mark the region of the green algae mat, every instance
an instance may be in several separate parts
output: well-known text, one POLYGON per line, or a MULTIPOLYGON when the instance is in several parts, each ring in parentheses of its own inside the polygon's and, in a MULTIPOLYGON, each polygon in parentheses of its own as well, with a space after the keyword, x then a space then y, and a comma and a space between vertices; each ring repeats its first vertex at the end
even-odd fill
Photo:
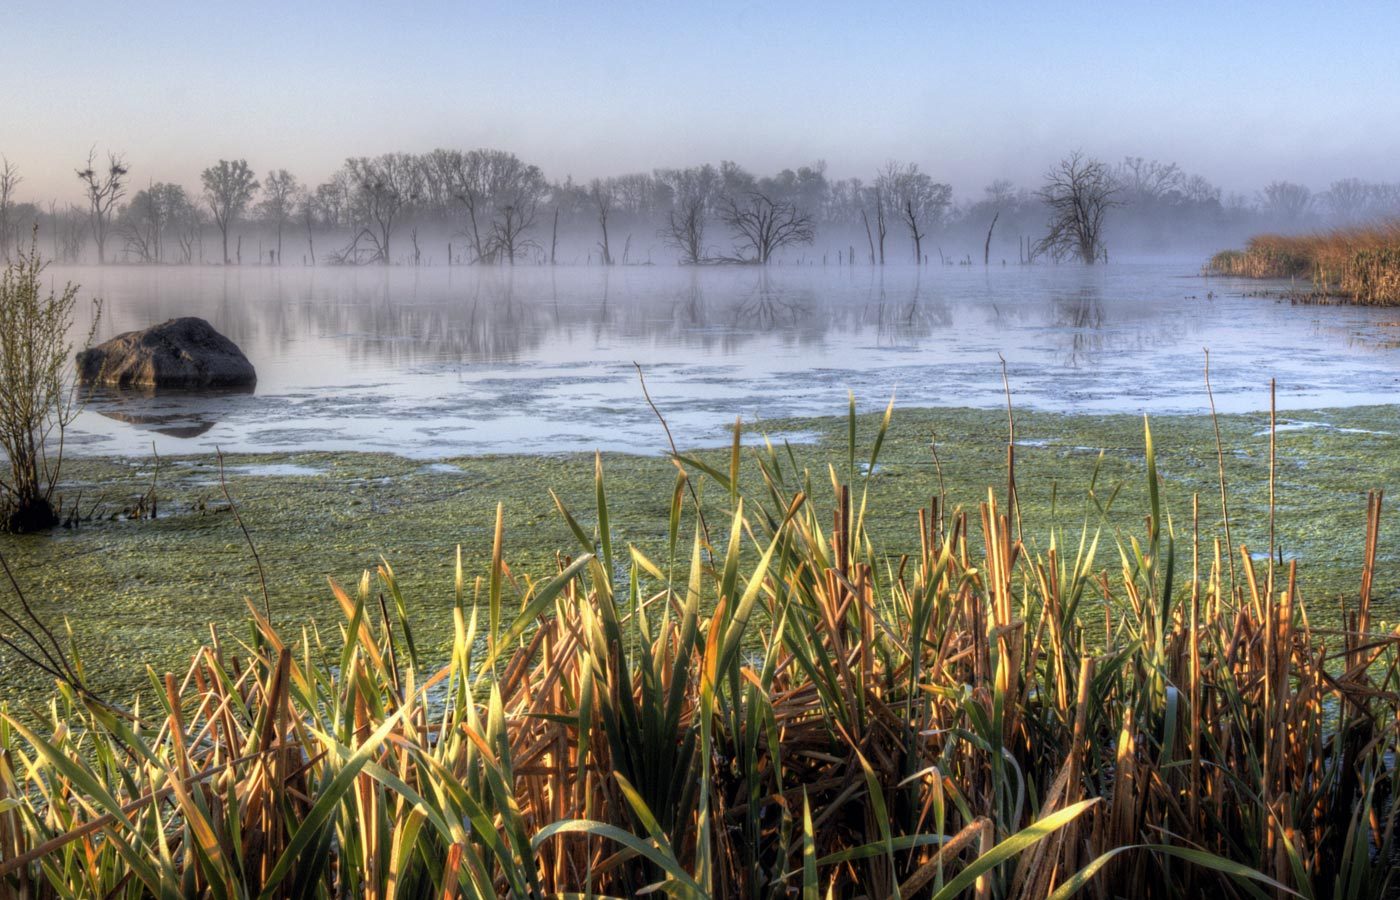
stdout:
MULTIPOLYGON (((553 491, 586 528, 594 522, 594 461, 589 455, 465 457, 428 462, 381 454, 309 453, 225 457, 224 482, 262 559, 274 620, 334 627, 341 615, 325 579, 353 585, 364 569, 389 561, 404 592, 420 644, 448 646, 457 547, 469 580, 489 566, 497 505, 503 507, 506 559, 517 573, 547 574, 578 545, 550 496, 553 491)), ((227 641, 243 638, 248 600, 262 601, 257 564, 227 502, 216 458, 67 460, 62 494, 92 519, 49 534, 0 537, 0 547, 36 612, 61 631, 65 621, 93 687, 127 698, 146 684, 145 666, 180 668, 213 624, 227 641), (154 486, 156 519, 130 517, 154 486)), ((1368 489, 1400 487, 1400 408, 1386 406, 1279 413, 1276 435, 1276 534, 1282 560, 1297 560, 1306 608, 1314 623, 1334 619, 1340 596, 1358 587, 1368 489)), ((1143 419, 1131 415, 1083 417, 1016 412, 1015 474, 1027 546, 1044 550, 1054 529, 1077 542, 1081 527, 1139 530, 1146 507, 1143 419)), ((990 487, 1005 496, 1007 413, 959 409, 896 409, 872 482, 868 520, 878 550, 894 558, 918 550, 912 512, 937 496, 974 511, 990 487)), ((1166 415, 1152 421, 1164 499, 1182 548, 1191 541, 1193 495, 1198 497, 1202 540, 1216 536, 1221 523, 1217 447, 1210 418, 1166 415)), ((1219 418, 1234 540, 1265 556, 1268 543, 1269 417, 1257 413, 1219 418)), ((614 537, 656 551, 664 541, 676 470, 665 456, 603 455, 614 537)), ((830 506, 828 465, 844 473, 849 463, 848 421, 837 417, 763 422, 746 428, 746 441, 799 432, 809 440, 791 445, 792 458, 812 473, 815 502, 830 506)), ((1400 611, 1400 556, 1385 515, 1374 594, 1380 618, 1394 621, 1400 611)), ((47 696, 53 685, 0 647, 0 694, 21 705, 47 696)), ((857 459, 867 455, 881 417, 857 417, 857 459)), ((1112 569, 1118 559, 1110 541, 1099 548, 1099 565, 1112 569)), ((728 450, 697 451, 696 456, 727 468, 728 450)), ((744 489, 761 489, 756 465, 744 465, 744 489)))

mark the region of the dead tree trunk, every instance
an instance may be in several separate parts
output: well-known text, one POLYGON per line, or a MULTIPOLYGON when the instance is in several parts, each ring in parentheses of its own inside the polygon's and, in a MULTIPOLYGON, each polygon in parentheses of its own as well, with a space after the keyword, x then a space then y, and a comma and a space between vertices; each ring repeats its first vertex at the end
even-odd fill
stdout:
POLYGON ((885 240, 887 232, 887 228, 883 206, 883 200, 877 190, 877 201, 876 205, 877 217, 877 230, 879 249, 879 262, 881 266, 885 265, 885 240))

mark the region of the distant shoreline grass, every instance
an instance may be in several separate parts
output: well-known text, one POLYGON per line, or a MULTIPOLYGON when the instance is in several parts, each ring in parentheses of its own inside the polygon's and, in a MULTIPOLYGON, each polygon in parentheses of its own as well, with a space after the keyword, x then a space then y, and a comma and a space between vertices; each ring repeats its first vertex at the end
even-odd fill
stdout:
MULTIPOLYGON (((664 895, 686 897, 890 896, 952 898, 1380 896, 1395 887, 1400 641, 1373 604, 1383 589, 1380 493, 1396 472, 1345 458, 1320 432, 1393 450, 1396 436, 1332 425, 1259 436, 1257 416, 1222 420, 1231 515, 1221 522, 1214 450, 1187 421, 1185 444, 1126 415, 1105 421, 1098 453, 1067 417, 1021 416, 1012 449, 963 459, 968 439, 995 445, 998 415, 959 410, 892 426, 886 414, 829 421, 819 457, 781 446, 733 447, 669 460, 613 481, 636 457, 570 458, 547 506, 560 531, 513 536, 514 512, 480 491, 486 553, 450 558, 437 605, 417 606, 403 565, 382 563, 316 592, 327 611, 319 630, 283 610, 300 598, 279 588, 240 613, 240 632, 217 628, 173 665, 151 668, 148 700, 133 707, 90 692, 91 659, 36 636, 34 653, 69 672, 37 721, 0 707, 0 892, 39 897, 507 897, 664 895), (1347 509, 1315 547, 1352 537, 1335 626, 1319 623, 1331 592, 1314 590, 1304 561, 1288 557, 1303 500, 1299 475, 1347 509), (1059 496, 1054 472, 1080 475, 1089 465, 1088 491, 1059 496), (450 622, 442 654, 424 627, 432 617, 450 622), (1166 475, 1167 464, 1199 470, 1184 482, 1166 475)), ((255 535, 270 508, 244 508, 255 535)), ((370 510, 375 532, 397 521, 370 510)), ((283 559, 281 573, 312 564, 283 559)))
POLYGON ((1319 300, 1338 299, 1362 305, 1400 306, 1400 219, 1387 222, 1304 235, 1263 234, 1251 238, 1243 250, 1228 250, 1215 254, 1206 267, 1207 274, 1264 279, 1303 279, 1312 286, 1306 298, 1319 300))

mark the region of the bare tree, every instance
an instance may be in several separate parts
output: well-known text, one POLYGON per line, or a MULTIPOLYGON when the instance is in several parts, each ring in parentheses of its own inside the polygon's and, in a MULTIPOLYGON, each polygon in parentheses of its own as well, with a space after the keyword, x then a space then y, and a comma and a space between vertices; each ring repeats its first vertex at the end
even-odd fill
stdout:
POLYGON ((277 234, 277 261, 280 266, 282 260, 282 246, 283 230, 293 211, 295 199, 300 189, 300 185, 296 178, 285 169, 269 171, 263 185, 263 200, 260 206, 265 217, 275 223, 277 234))
POLYGON ((303 189, 298 196, 297 206, 305 228, 308 247, 308 257, 312 266, 316 265, 316 257, 314 243, 314 226, 318 217, 323 213, 319 198, 320 190, 303 189))
POLYGON ((755 190, 759 189, 758 181, 754 175, 735 162, 722 159, 719 169, 719 182, 718 189, 723 197, 738 197, 755 190))
POLYGON ((50 260, 56 260, 59 258, 59 216, 57 210, 57 201, 51 198, 48 202, 48 213, 50 225, 51 255, 50 260))
POLYGON ((1275 222, 1286 225, 1297 225, 1302 221, 1312 206, 1313 199, 1312 192, 1306 186, 1286 181, 1275 181, 1267 185, 1263 190, 1263 209, 1275 222))
POLYGON ((616 199, 616 192, 614 183, 612 179, 600 179, 594 178, 590 184, 588 194, 595 207, 602 235, 600 246, 603 265, 612 265, 613 261, 611 257, 608 234, 608 218, 616 199))
POLYGON ((184 188, 176 184, 157 182, 138 192, 118 216, 126 244, 127 253, 134 255, 143 262, 164 262, 168 258, 165 250, 168 233, 173 231, 182 252, 183 262, 190 262, 189 244, 184 238, 188 236, 191 220, 197 220, 198 215, 184 188))
POLYGON ((664 223, 657 233, 665 244, 679 251, 681 264, 696 264, 705 260, 707 252, 704 242, 707 219, 715 205, 719 193, 720 175, 713 165, 704 165, 683 169, 656 170, 655 174, 656 192, 660 195, 669 194, 669 205, 664 223))
POLYGON ((349 158, 345 165, 354 188, 352 204, 361 227, 351 245, 358 256, 358 243, 363 239, 371 244, 370 261, 387 265, 391 264, 391 241, 394 228, 405 209, 417 199, 421 172, 407 153, 389 153, 374 157, 349 158))
POLYGON ((1108 167, 1102 162, 1075 151, 1052 167, 1046 175, 1046 182, 1036 194, 1050 211, 1047 235, 1037 243, 1033 256, 1045 252, 1058 261, 1075 256, 1086 265, 1092 265, 1101 258, 1107 258, 1102 238, 1103 223, 1108 209, 1118 205, 1115 197, 1118 187, 1108 167))
POLYGON ((153 183, 134 195, 131 202, 121 209, 117 216, 117 224, 124 241, 126 255, 144 263, 159 263, 165 260, 165 240, 169 229, 187 217, 187 209, 190 205, 182 186, 165 183, 153 183))
POLYGON ((1002 210, 1016 203, 1018 198, 1017 191, 1014 183, 1008 179, 996 179, 984 188, 985 203, 995 210, 1002 210))
POLYGON ((465 152, 438 149, 429 154, 423 161, 425 187, 433 194, 446 194, 466 212, 463 233, 471 247, 475 262, 503 262, 512 264, 534 245, 524 235, 534 224, 539 203, 547 191, 547 183, 539 168, 525 163, 511 152, 481 149, 465 152))
POLYGON ((220 159, 216 166, 205 169, 201 176, 205 197, 215 222, 221 233, 223 264, 230 264, 228 249, 228 228, 243 214, 259 185, 246 161, 241 159, 232 162, 220 159))
POLYGON ((1393 217, 1400 213, 1400 183, 1374 183, 1370 185, 1370 212, 1374 214, 1393 217))
POLYGON ((525 235, 535 224, 539 204, 547 190, 547 183, 539 167, 525 164, 513 154, 491 151, 489 155, 490 164, 488 170, 489 205, 491 220, 490 235, 484 247, 486 258, 512 265, 529 251, 538 249, 538 244, 525 235))
POLYGON ((990 245, 994 230, 1002 214, 1018 206, 1018 193, 1013 182, 1007 179, 996 179, 984 189, 984 199, 979 203, 974 204, 963 214, 969 217, 990 211, 992 216, 984 243, 984 267, 990 264, 990 245))
POLYGON ((1348 178, 1332 182, 1325 194, 1325 200, 1335 221, 1342 224, 1349 224, 1360 220, 1366 216, 1375 194, 1374 186, 1357 178, 1348 178))
POLYGON ((774 253, 785 247, 811 244, 815 235, 811 217, 791 203, 777 201, 758 191, 750 191, 741 198, 725 197, 720 206, 720 218, 732 231, 735 243, 735 250, 739 260, 764 265, 769 263, 774 253))
POLYGON ((951 200, 951 189, 949 185, 935 182, 927 173, 921 172, 916 163, 900 164, 891 160, 879 175, 876 183, 887 196, 892 210, 909 232, 914 248, 915 263, 923 263, 922 242, 930 227, 940 221, 951 200))
POLYGON ((174 229, 177 246, 179 247, 182 263, 191 264, 194 260, 195 247, 199 245, 202 263, 203 246, 202 238, 205 221, 203 211, 181 190, 182 202, 171 211, 171 223, 174 229))
POLYGON ((536 209, 534 203, 518 206, 506 203, 498 212, 497 217, 493 219, 491 236, 488 240, 488 251, 490 258, 513 266, 517 259, 523 258, 529 251, 540 249, 538 243, 524 236, 525 232, 533 225, 536 209))
POLYGON ((439 174, 438 179, 445 183, 451 195, 463 208, 466 218, 462 231, 470 244, 474 262, 485 262, 486 244, 489 233, 487 206, 492 192, 490 172, 491 166, 491 151, 477 151, 465 153, 453 150, 436 150, 430 156, 431 168, 439 174))
POLYGON ((90 224, 98 253, 99 265, 106 263, 105 246, 113 213, 126 190, 125 180, 129 169, 121 155, 108 151, 106 170, 100 170, 95 160, 96 155, 94 147, 89 154, 85 168, 77 171, 77 176, 82 183, 89 203, 90 224))
POLYGON ((59 258, 64 262, 75 263, 80 261, 83 249, 86 214, 80 207, 70 203, 62 216, 60 226, 60 241, 61 247, 59 258))
POLYGON ((1210 183, 1205 177, 1198 174, 1187 177, 1182 186, 1182 195, 1188 203, 1199 206, 1220 207, 1222 193, 1221 188, 1210 183))
POLYGON ((149 263, 160 262, 162 254, 162 237, 165 229, 166 219, 161 190, 153 183, 148 188, 137 192, 130 203, 118 214, 118 223, 124 239, 128 256, 135 256, 139 261, 149 263))
POLYGON ((351 190, 349 176, 342 170, 335 173, 329 181, 317 186, 315 192, 317 208, 326 226, 335 229, 347 224, 351 190))
POLYGON ((14 221, 15 193, 19 183, 23 180, 15 166, 4 156, 0 154, 0 257, 6 263, 10 262, 12 249, 18 249, 18 223, 14 221))
POLYGON ((873 236, 868 215, 863 203, 860 212, 865 228, 870 249, 870 260, 872 265, 876 263, 877 255, 876 249, 878 237, 878 261, 880 265, 885 265, 885 241, 887 233, 887 224, 885 212, 886 199, 877 178, 877 184, 864 191, 869 197, 874 209, 876 218, 876 228, 873 236))
POLYGON ((680 252, 682 264, 699 264, 704 257, 705 205, 703 198, 693 195, 679 197, 669 213, 666 224, 658 233, 664 243, 680 252))
POLYGON ((1160 203, 1171 198, 1173 194, 1180 196, 1188 178, 1176 163, 1162 163, 1156 160, 1146 160, 1140 156, 1128 156, 1119 164, 1115 173, 1119 191, 1117 199, 1126 205, 1137 206, 1149 206, 1160 203))

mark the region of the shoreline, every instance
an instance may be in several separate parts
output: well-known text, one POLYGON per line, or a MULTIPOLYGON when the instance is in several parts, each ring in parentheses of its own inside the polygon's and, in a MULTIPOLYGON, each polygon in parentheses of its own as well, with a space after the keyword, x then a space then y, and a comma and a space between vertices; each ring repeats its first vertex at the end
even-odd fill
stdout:
MULTIPOLYGON (((664 429, 652 419, 657 434, 654 449, 647 451, 615 446, 533 449, 473 452, 396 452, 388 450, 303 447, 276 448, 258 451, 236 450, 223 452, 226 458, 262 458, 270 460, 309 456, 383 456, 428 465, 463 460, 526 457, 565 459, 598 454, 664 459, 670 452, 664 429)), ((763 437, 810 446, 820 443, 827 432, 845 422, 845 416, 797 414, 765 419, 743 420, 745 445, 760 443, 763 437)), ((1199 408, 1178 407, 1152 411, 1132 410, 1070 412, 1018 403, 1013 392, 1012 407, 1016 415, 1088 420, 1146 416, 1152 421, 1174 422, 1210 416, 1208 401, 1203 398, 1199 408)), ((1315 403, 1306 398, 1281 397, 1275 411, 1281 419, 1341 414, 1382 415, 1383 410, 1393 410, 1400 430, 1400 392, 1393 403, 1380 402, 1370 397, 1350 403, 1315 403)), ((92 452, 101 442, 71 439, 65 453, 65 466, 80 461, 87 463, 139 463, 152 461, 149 442, 143 452, 92 452)), ((999 415, 1005 417, 1006 403, 979 406, 901 406, 896 396, 895 415, 917 417, 999 415)), ((719 427, 694 429, 700 434, 677 435, 677 443, 683 450, 702 451, 728 448, 733 419, 719 427)), ((217 458, 216 450, 181 450, 177 452, 158 451, 162 462, 186 462, 217 458)), ((1269 416, 1267 403, 1261 407, 1229 408, 1218 413, 1221 417, 1269 416)), ((889 400, 858 406, 858 416, 873 416, 882 413, 889 400)), ((1217 389, 1216 406, 1227 406, 1234 393, 1217 389)), ((1300 303, 1307 301, 1282 295, 1261 295, 1262 299, 1300 303)), ((1382 322, 1384 326, 1400 329, 1400 322, 1382 322)), ((1257 393, 1267 401, 1267 386, 1257 393)))

